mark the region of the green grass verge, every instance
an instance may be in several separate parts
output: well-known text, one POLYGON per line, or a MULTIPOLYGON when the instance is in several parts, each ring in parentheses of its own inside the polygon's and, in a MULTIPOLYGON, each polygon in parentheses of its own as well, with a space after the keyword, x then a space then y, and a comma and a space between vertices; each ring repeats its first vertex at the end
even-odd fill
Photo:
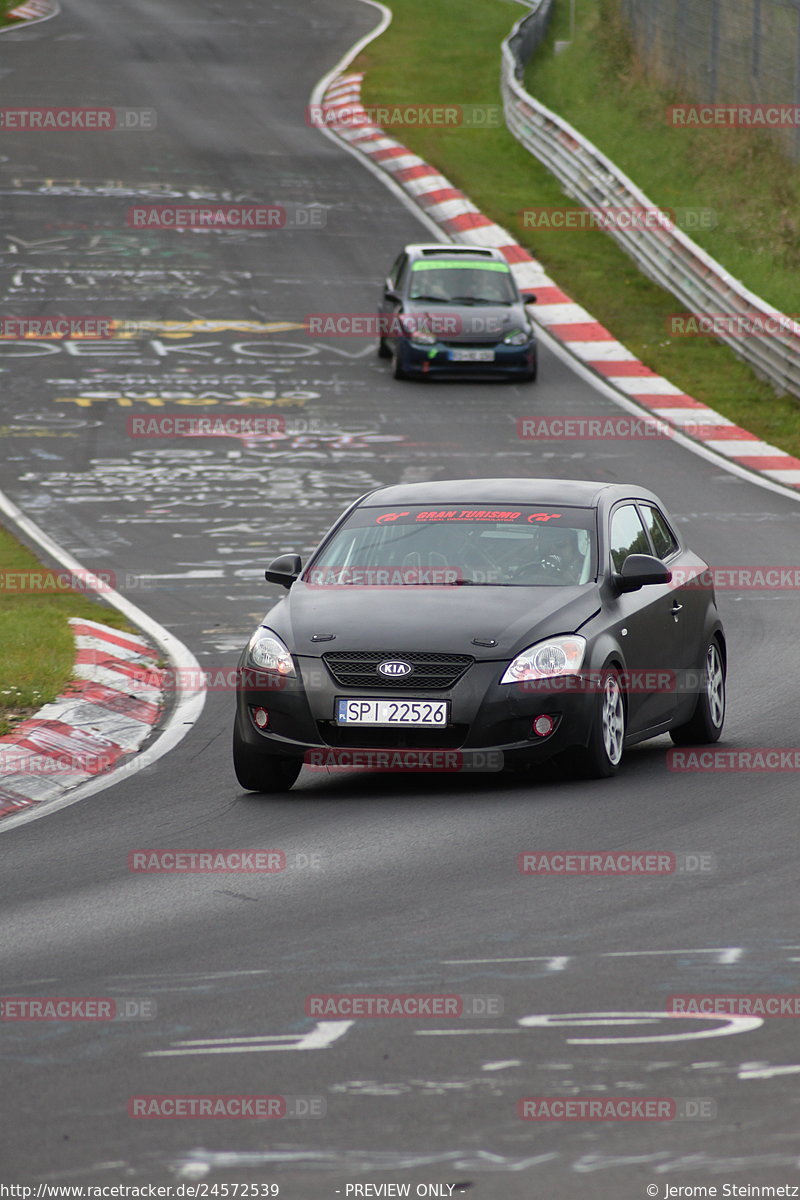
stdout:
MULTIPOLYGON (((598 231, 531 230, 524 227, 520 211, 533 206, 564 206, 566 200, 556 180, 504 128, 390 127, 389 132, 437 167, 485 212, 515 235, 569 294, 587 309, 652 369, 668 377, 674 384, 765 439, 800 457, 800 402, 789 396, 778 396, 723 344, 711 339, 670 337, 667 319, 682 308, 672 295, 648 281, 608 236, 598 231)), ((488 0, 465 8, 461 0, 392 0, 394 19, 389 29, 360 56, 355 66, 366 72, 362 97, 366 105, 499 103, 500 44, 519 15, 519 7, 504 0, 488 0)), ((562 53, 549 65, 546 46, 535 59, 557 75, 567 63, 561 89, 576 86, 590 108, 592 86, 562 53)), ((559 0, 549 41, 567 37, 569 4, 559 0)), ((594 1, 578 0, 580 38, 591 37, 584 25, 598 8, 594 1)), ((637 163, 625 159, 624 169, 639 183, 637 163)), ((727 181, 726 202, 736 212, 731 182, 727 181)), ((681 133, 676 145, 684 151, 691 134, 681 133)), ((719 195, 710 206, 719 212, 725 225, 719 195)), ((587 72, 595 59, 587 55, 587 72)))
MULTIPOLYGON (((77 592, 66 591, 55 593, 14 591, 21 583, 6 580, 6 586, 0 587, 0 627, 3 632, 0 648, 0 735, 7 733, 19 722, 59 695, 72 677, 75 654, 75 643, 68 621, 69 617, 83 617, 124 630, 131 630, 131 626, 117 610, 87 599, 77 592)), ((0 573, 41 573, 47 571, 35 556, 4 528, 0 527, 0 573)))

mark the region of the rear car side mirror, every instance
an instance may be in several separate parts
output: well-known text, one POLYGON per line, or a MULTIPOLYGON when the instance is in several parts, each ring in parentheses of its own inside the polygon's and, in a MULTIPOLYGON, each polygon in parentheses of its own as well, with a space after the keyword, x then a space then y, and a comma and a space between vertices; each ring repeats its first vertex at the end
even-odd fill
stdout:
POLYGON ((273 560, 265 571, 265 577, 268 582, 277 584, 286 588, 290 588, 300 575, 302 568, 301 556, 294 553, 287 553, 273 560))
POLYGON ((635 591, 643 586, 669 583, 672 578, 672 574, 662 561, 653 556, 645 554, 630 554, 624 561, 620 572, 614 577, 619 592, 623 593, 635 591))
POLYGON ((537 302, 537 294, 533 292, 529 291, 522 290, 521 293, 524 304, 533 304, 537 302))

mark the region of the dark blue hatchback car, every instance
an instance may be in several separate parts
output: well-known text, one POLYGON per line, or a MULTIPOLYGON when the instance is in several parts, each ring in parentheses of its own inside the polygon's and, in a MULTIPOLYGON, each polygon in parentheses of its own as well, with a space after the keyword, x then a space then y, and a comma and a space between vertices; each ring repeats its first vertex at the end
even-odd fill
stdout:
POLYGON ((448 375, 513 377, 525 381, 535 381, 537 370, 537 348, 534 332, 525 305, 536 301, 532 293, 521 294, 508 263, 498 250, 477 245, 409 244, 397 258, 385 282, 379 310, 379 357, 393 359, 395 378, 402 379, 448 375))

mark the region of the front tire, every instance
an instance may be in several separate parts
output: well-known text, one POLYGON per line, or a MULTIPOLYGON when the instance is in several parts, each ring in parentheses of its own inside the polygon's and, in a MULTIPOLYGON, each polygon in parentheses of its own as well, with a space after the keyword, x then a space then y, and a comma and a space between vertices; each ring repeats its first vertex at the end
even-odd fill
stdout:
POLYGON ((626 711, 624 698, 616 670, 609 670, 606 676, 602 693, 598 698, 588 745, 564 752, 558 756, 559 765, 570 777, 585 779, 610 778, 617 774, 623 756, 626 727, 626 711))
POLYGON ((394 356, 393 377, 397 380, 402 380, 404 381, 409 379, 409 375, 404 369, 402 364, 400 348, 398 348, 394 356))
POLYGON ((299 775, 302 765, 300 760, 257 753, 241 739, 237 729, 234 729, 233 746, 233 756, 234 770, 239 784, 246 790, 263 793, 280 793, 289 791, 299 775))
POLYGON ((698 696, 695 709, 689 721, 669 731, 673 744, 681 746, 688 745, 710 744, 719 740, 723 729, 726 707, 726 670, 724 658, 717 640, 713 639, 706 649, 704 687, 698 696))
POLYGON ((392 356, 391 351, 386 344, 384 339, 380 336, 378 343, 377 350, 377 354, 380 359, 390 359, 392 356))

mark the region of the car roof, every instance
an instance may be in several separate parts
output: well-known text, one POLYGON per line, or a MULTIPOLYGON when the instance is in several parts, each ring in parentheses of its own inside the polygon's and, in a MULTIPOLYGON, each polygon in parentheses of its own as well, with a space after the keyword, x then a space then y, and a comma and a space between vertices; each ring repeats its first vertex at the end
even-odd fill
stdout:
POLYGON ((610 504, 619 499, 639 498, 661 503, 655 495, 644 488, 631 484, 610 484, 599 481, 554 479, 550 478, 479 478, 430 481, 418 483, 390 485, 367 494, 357 504, 367 507, 427 504, 548 504, 597 507, 601 496, 610 504))
POLYGON ((507 265, 507 261, 497 248, 474 245, 439 243, 415 243, 404 246, 404 251, 411 259, 418 259, 442 257, 454 258, 458 257, 471 258, 477 260, 499 261, 507 265))

